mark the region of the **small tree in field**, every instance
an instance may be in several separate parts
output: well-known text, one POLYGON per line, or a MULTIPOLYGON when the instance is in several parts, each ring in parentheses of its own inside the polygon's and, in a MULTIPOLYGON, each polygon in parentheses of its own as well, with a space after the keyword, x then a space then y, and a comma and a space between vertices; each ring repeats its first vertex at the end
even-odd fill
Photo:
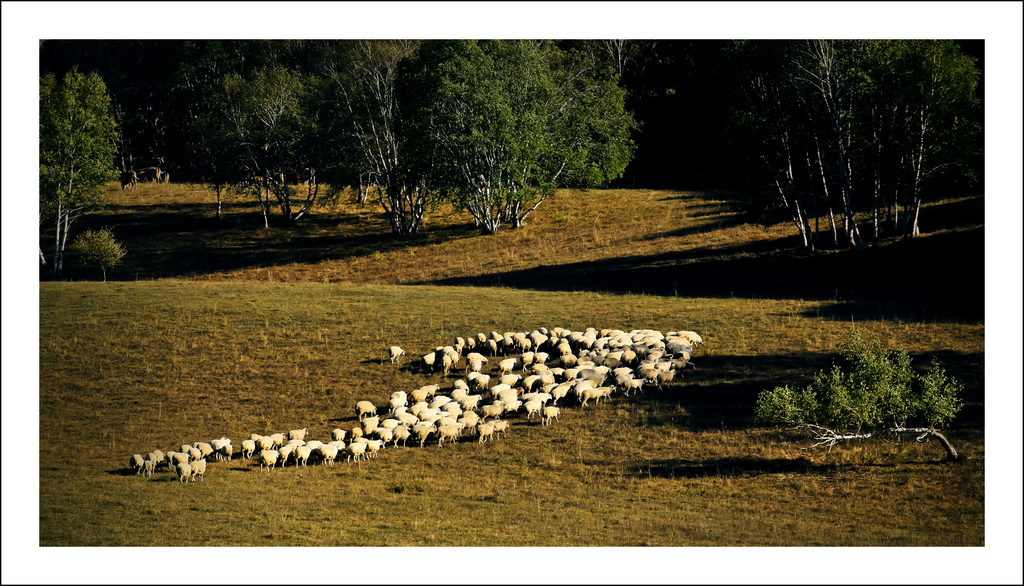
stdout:
POLYGON ((911 360, 906 351, 893 352, 882 349, 877 337, 868 345, 858 331, 853 329, 843 349, 843 364, 833 364, 831 369, 818 372, 811 383, 800 390, 784 386, 762 392, 757 399, 755 420, 764 424, 786 426, 807 431, 815 442, 814 447, 831 447, 843 440, 868 439, 899 440, 901 434, 915 434, 917 443, 937 438, 953 460, 958 458, 957 452, 938 428, 952 420, 962 407, 960 383, 946 373, 934 358, 922 374, 911 369, 911 360))
POLYGON ((126 252, 122 244, 117 241, 109 228, 103 228, 96 231, 88 230, 79 235, 74 241, 71 246, 72 251, 86 264, 99 265, 103 273, 103 278, 105 282, 107 268, 119 265, 126 252))

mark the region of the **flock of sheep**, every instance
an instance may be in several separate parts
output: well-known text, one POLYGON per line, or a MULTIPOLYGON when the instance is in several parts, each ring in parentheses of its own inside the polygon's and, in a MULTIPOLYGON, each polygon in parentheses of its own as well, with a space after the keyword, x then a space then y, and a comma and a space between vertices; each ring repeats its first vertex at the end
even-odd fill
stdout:
MULTIPOLYGON (((536 416, 544 426, 559 418, 558 401, 571 395, 583 407, 610 397, 617 391, 628 397, 651 386, 661 389, 682 370, 694 367, 690 359, 694 347, 704 342, 694 331, 674 331, 664 334, 656 330, 576 330, 539 328, 531 332, 481 333, 469 338, 457 337, 451 346, 439 346, 419 359, 422 369, 447 375, 454 369, 465 368, 466 377, 455 380, 452 387, 443 391, 437 384, 423 386, 409 393, 394 391, 385 407, 366 400, 357 402, 354 410, 359 422, 352 430, 334 429, 328 442, 306 439, 308 428, 266 435, 255 433, 241 443, 240 458, 256 460, 263 471, 291 463, 297 467, 315 463, 332 466, 338 459, 357 462, 376 457, 385 446, 405 446, 411 437, 422 446, 434 438, 439 446, 468 435, 481 443, 498 438, 509 429, 508 417, 525 412, 527 421, 536 416), (485 366, 493 360, 497 368, 485 373, 485 366)), ((224 438, 181 445, 179 450, 132 455, 128 464, 137 474, 149 477, 161 466, 175 472, 180 482, 203 480, 210 461, 229 461, 235 456, 231 439, 224 438)), ((387 349, 391 362, 397 364, 406 352, 397 345, 387 349)))

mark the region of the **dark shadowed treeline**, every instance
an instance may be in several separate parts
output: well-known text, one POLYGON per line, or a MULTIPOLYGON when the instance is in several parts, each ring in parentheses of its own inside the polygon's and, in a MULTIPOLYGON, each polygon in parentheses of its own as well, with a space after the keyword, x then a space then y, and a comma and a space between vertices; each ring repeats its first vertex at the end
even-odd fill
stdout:
POLYGON ((107 85, 118 126, 116 166, 120 171, 157 167, 174 180, 213 185, 218 198, 229 186, 258 200, 265 225, 296 222, 350 184, 361 201, 378 205, 395 235, 416 233, 427 210, 444 199, 471 213, 478 229, 486 233, 520 225, 557 186, 734 189, 747 201, 752 219, 788 216, 807 250, 854 247, 920 232, 921 203, 982 188, 982 41, 718 41, 698 40, 476 41, 294 41, 43 41, 40 72, 61 74, 72 67, 97 72, 107 85))

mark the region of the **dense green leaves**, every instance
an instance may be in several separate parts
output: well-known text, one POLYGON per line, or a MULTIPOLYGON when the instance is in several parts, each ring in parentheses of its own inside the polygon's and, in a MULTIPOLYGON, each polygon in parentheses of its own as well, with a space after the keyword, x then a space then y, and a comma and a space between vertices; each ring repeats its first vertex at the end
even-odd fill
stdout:
POLYGON ((494 233, 505 222, 517 227, 559 185, 596 186, 620 176, 633 153, 629 135, 636 125, 624 107, 625 93, 616 83, 617 78, 609 72, 599 71, 593 59, 583 52, 563 52, 548 41, 426 41, 407 68, 408 77, 402 91, 414 144, 413 158, 435 187, 473 215, 478 225, 485 233, 494 233))
POLYGON ((930 427, 942 426, 952 420, 962 406, 959 396, 963 386, 945 372, 934 359, 922 374, 913 370, 909 355, 904 351, 890 351, 883 349, 877 338, 870 344, 864 341, 857 330, 852 330, 842 350, 843 362, 817 373, 810 384, 799 390, 784 386, 762 392, 757 399, 754 418, 760 423, 774 425, 813 425, 849 433, 859 433, 870 429, 901 428, 916 420, 930 427))
POLYGON ((102 201, 101 185, 117 178, 113 165, 115 153, 116 127, 105 85, 96 73, 83 74, 73 69, 58 81, 54 75, 45 75, 40 80, 40 118, 39 125, 40 147, 39 187, 40 223, 53 221, 56 228, 56 238, 52 268, 54 274, 59 276, 62 266, 62 258, 70 226, 79 215, 102 201))
POLYGON ((103 273, 103 278, 105 282, 107 269, 119 265, 126 253, 124 246, 118 242, 109 228, 102 228, 98 230, 87 230, 78 236, 71 245, 71 249, 80 259, 84 263, 99 266, 103 273))

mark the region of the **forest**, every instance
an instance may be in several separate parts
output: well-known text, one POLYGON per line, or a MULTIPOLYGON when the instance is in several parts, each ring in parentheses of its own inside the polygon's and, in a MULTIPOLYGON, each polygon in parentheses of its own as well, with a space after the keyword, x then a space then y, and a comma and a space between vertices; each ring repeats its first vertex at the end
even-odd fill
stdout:
POLYGON ((520 226, 556 188, 676 188, 728 190, 748 211, 752 221, 790 220, 805 250, 857 248, 919 234, 921 203, 984 190, 982 134, 984 43, 975 41, 838 40, 834 41, 587 40, 583 41, 95 41, 43 41, 40 50, 41 80, 73 71, 97 74, 109 96, 114 166, 124 185, 147 179, 208 184, 220 198, 223 188, 244 189, 259 205, 264 225, 298 222, 316 206, 351 186, 360 202, 379 205, 395 235, 416 233, 427 210, 442 200, 470 213, 483 234, 520 226))

